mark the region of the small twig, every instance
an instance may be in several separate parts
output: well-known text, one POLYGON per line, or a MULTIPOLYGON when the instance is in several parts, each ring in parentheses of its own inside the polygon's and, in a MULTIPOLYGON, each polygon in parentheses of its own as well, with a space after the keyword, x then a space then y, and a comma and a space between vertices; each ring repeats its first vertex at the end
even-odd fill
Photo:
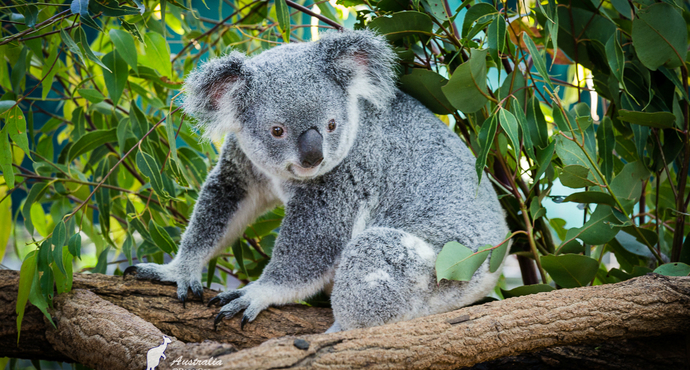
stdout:
POLYGON ((4 40, 0 41, 0 46, 11 42, 27 34, 32 33, 38 31, 42 27, 53 23, 57 21, 61 17, 69 14, 71 11, 69 8, 53 16, 45 21, 40 23, 36 25, 32 28, 27 28, 26 30, 19 33, 11 36, 4 40))
POLYGON ((335 28, 339 31, 344 31, 345 29, 344 27, 328 18, 320 14, 316 14, 307 8, 292 1, 286 0, 286 4, 291 7, 313 17, 314 17, 327 24, 335 28))

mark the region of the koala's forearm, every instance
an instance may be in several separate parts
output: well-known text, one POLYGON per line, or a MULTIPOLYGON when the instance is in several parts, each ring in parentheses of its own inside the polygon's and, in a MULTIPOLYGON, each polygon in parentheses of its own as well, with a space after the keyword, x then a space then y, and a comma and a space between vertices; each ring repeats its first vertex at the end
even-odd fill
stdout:
MULTIPOLYGON (((250 222, 272 204, 274 198, 265 190, 265 186, 252 172, 248 161, 237 160, 237 157, 230 157, 226 155, 209 175, 204 184, 194 209, 190 223, 182 238, 179 252, 176 258, 187 263, 204 264, 215 254, 219 248, 226 247, 236 239, 250 222)), ((223 151, 234 149, 228 148, 223 151)))

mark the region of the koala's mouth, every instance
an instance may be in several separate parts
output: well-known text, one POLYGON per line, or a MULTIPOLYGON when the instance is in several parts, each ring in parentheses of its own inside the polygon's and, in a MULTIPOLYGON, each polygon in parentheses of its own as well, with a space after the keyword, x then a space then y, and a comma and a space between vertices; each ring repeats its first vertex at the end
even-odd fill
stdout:
POLYGON ((305 178, 311 177, 317 174, 323 163, 324 162, 320 162, 320 163, 313 167, 305 168, 299 165, 295 164, 290 164, 288 170, 298 177, 305 178))

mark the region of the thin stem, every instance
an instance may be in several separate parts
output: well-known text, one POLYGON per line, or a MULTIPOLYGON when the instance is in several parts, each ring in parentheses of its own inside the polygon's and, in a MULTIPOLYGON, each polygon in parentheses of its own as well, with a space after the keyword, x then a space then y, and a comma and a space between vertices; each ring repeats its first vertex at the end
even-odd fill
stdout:
POLYGON ((325 23, 335 28, 339 31, 344 31, 344 27, 328 18, 320 14, 316 14, 307 8, 292 1, 286 0, 286 4, 291 7, 301 12, 316 18, 325 23))
POLYGON ((26 30, 13 35, 1 41, 0 42, 0 46, 11 42, 27 34, 39 31, 41 27, 52 24, 59 20, 61 20, 70 14, 72 10, 67 9, 51 17, 45 21, 40 23, 36 25, 32 28, 27 28, 26 30))

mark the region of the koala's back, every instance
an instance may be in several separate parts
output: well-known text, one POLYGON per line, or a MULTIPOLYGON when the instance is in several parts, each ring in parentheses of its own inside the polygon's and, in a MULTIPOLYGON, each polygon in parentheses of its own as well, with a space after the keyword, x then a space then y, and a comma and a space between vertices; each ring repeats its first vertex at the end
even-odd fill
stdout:
POLYGON ((473 249, 486 244, 499 244, 508 231, 502 210, 490 182, 484 176, 478 191, 474 156, 462 141, 430 111, 415 99, 399 90, 389 111, 382 114, 362 116, 358 138, 344 166, 344 171, 357 173, 368 193, 363 217, 367 217, 367 227, 373 226, 388 227, 405 230, 425 240, 438 251, 446 242, 455 240, 473 249))

